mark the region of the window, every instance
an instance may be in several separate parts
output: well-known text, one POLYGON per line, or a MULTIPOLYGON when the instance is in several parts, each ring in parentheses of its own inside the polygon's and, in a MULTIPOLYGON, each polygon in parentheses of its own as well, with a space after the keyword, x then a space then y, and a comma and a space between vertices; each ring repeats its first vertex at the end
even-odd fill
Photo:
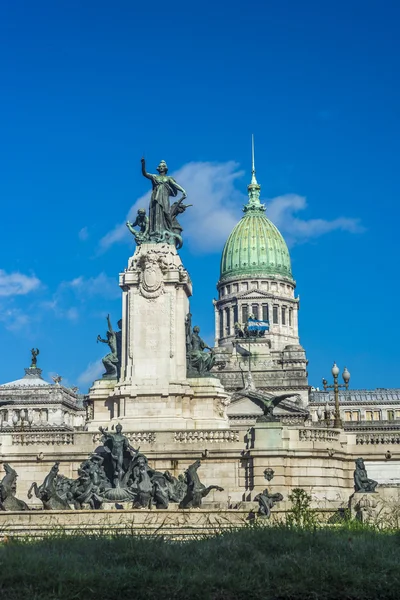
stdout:
POLYGON ((394 420, 395 416, 395 414, 393 410, 388 410, 387 413, 387 419, 390 421, 394 420))
POLYGON ((224 337, 223 319, 223 312, 221 309, 219 312, 219 320, 220 318, 219 325, 219 334, 220 338, 224 337))
POLYGON ((366 420, 368 421, 372 421, 372 417, 373 415, 372 411, 366 411, 366 420))
POLYGON ((266 281, 262 281, 261 284, 262 288, 266 290, 268 290, 268 282, 266 281))
POLYGON ((245 324, 247 323, 248 319, 248 305, 243 305, 242 308, 242 323, 245 324))
POLYGON ((286 307, 282 307, 282 324, 285 325, 286 325, 286 307))
POLYGON ((345 411, 345 421, 351 421, 352 419, 352 415, 351 411, 345 411))
POLYGON ((278 306, 273 306, 273 322, 274 324, 278 324, 278 306))
POLYGON ((395 414, 395 418, 398 419, 400 419, 400 411, 398 410, 396 410, 395 414))
POLYGON ((226 335, 229 335, 230 333, 230 310, 231 309, 227 308, 225 310, 225 327, 226 335))
POLYGON ((381 416, 380 411, 374 411, 373 416, 373 420, 380 420, 381 418, 381 416))
POLYGON ((252 287, 256 289, 258 289, 259 285, 258 287, 258 281, 252 281, 251 284, 252 287))
POLYGON ((226 293, 229 295, 231 292, 231 287, 232 286, 228 285, 226 287, 226 293))
POLYGON ((269 308, 267 304, 262 306, 262 320, 267 321, 269 320, 269 308))
POLYGON ((355 421, 359 421, 360 419, 360 415, 359 411, 353 411, 352 414, 352 420, 355 421))
POLYGON ((232 288, 234 293, 238 292, 238 284, 233 284, 232 288))
POLYGON ((254 316, 254 318, 258 320, 259 318, 259 308, 258 304, 253 304, 251 308, 252 313, 254 316))
POLYGON ((289 326, 292 326, 292 315, 293 309, 290 308, 288 312, 289 322, 289 326))
POLYGON ((237 323, 238 321, 238 309, 237 304, 234 308, 233 313, 234 311, 234 323, 237 323))
POLYGON ((241 286, 242 291, 247 291, 248 289, 248 283, 246 282, 244 283, 242 283, 241 286))

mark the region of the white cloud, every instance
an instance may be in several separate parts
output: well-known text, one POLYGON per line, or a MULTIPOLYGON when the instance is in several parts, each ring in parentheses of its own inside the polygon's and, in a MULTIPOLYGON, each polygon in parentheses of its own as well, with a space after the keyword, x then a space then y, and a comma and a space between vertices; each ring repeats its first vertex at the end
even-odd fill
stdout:
MULTIPOLYGON (((242 178, 243 174, 237 163, 231 161, 223 163, 195 162, 187 164, 171 175, 186 189, 188 196, 187 202, 194 205, 179 219, 184 229, 184 242, 197 251, 206 254, 220 251, 228 236, 241 216, 241 207, 248 201, 245 193, 238 191, 235 186, 237 179, 242 178)), ((301 219, 293 215, 298 212, 307 208, 306 198, 295 194, 286 194, 266 201, 267 215, 281 231, 289 245, 306 241, 334 230, 340 230, 358 234, 364 230, 357 218, 339 217, 330 221, 323 219, 301 219)), ((133 239, 124 222, 116 226, 100 240, 100 250, 104 251, 114 244, 120 242, 127 242, 133 245, 133 239)), ((149 206, 150 191, 137 200, 130 209, 126 220, 134 220, 138 208, 149 206)), ((246 184, 240 185, 244 191, 246 184)))
POLYGON ((0 270, 0 296, 6 296, 25 295, 37 289, 41 284, 40 280, 34 276, 28 276, 18 272, 7 274, 4 270, 0 270))
POLYGON ((78 236, 81 241, 85 241, 88 239, 89 235, 88 227, 84 226, 78 233, 78 236))
POLYGON ((119 298, 121 294, 117 277, 109 277, 103 272, 96 276, 88 278, 81 276, 69 281, 62 281, 50 301, 42 302, 41 306, 46 309, 53 311, 57 318, 64 319, 75 322, 79 319, 81 311, 77 308, 76 303, 81 309, 86 306, 88 298, 96 296, 109 300, 119 298))
POLYGON ((4 323, 4 327, 10 331, 20 331, 26 328, 26 327, 30 322, 30 316, 18 308, 14 307, 10 307, 0 306, 0 322, 4 323))
MULTIPOLYGON (((184 238, 193 248, 207 253, 217 251, 225 240, 240 216, 240 211, 238 207, 245 197, 235 189, 234 182, 244 174, 238 170, 238 164, 232 161, 224 163, 194 162, 186 164, 172 175, 180 185, 185 188, 188 194, 187 203, 193 204, 181 218, 181 223, 184 229, 184 238)), ((133 244, 133 239, 124 222, 116 226, 100 240, 100 249, 105 250, 116 242, 127 241, 133 244)), ((126 220, 133 220, 139 207, 148 207, 150 196, 150 191, 137 200, 130 209, 126 220)))
POLYGON ((100 358, 99 360, 94 362, 90 362, 85 370, 78 376, 77 381, 80 385, 91 385, 95 380, 99 378, 104 371, 104 366, 100 358))
POLYGON ((117 277, 109 277, 103 272, 94 277, 86 278, 82 276, 76 278, 70 281, 61 282, 60 286, 74 290, 76 294, 86 297, 99 295, 105 298, 111 299, 120 297, 120 290, 117 277))
POLYGON ((357 218, 338 217, 330 221, 323 219, 317 219, 303 220, 295 216, 296 213, 307 208, 306 198, 295 194, 288 194, 271 199, 267 204, 267 215, 280 231, 289 245, 308 241, 335 230, 346 231, 350 233, 362 233, 365 229, 357 218))

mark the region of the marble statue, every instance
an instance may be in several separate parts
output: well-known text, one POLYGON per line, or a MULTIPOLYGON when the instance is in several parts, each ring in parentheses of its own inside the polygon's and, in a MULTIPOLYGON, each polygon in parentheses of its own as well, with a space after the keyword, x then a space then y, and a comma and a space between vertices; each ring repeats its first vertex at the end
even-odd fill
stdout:
POLYGON ((173 178, 167 175, 168 169, 166 162, 162 160, 157 167, 158 174, 151 174, 146 171, 145 160, 143 157, 141 160, 143 176, 150 180, 152 184, 152 192, 149 210, 149 240, 156 243, 163 242, 174 243, 180 247, 182 243, 181 233, 182 229, 176 219, 177 215, 182 213, 188 207, 181 202, 186 198, 186 192, 173 178), (181 199, 171 207, 169 198, 177 196, 178 192, 182 193, 181 199))
POLYGON ((363 458, 359 458, 355 460, 356 468, 354 472, 354 484, 355 492, 375 492, 378 482, 368 478, 363 458))

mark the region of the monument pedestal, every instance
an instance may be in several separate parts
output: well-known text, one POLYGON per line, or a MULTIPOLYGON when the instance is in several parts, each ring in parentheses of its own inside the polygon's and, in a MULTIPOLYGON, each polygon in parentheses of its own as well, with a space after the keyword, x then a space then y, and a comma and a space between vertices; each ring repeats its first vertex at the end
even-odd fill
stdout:
POLYGON ((228 396, 219 380, 213 377, 186 378, 187 322, 189 312, 189 297, 192 292, 191 281, 174 246, 166 244, 144 243, 138 246, 125 271, 120 276, 120 285, 123 291, 122 314, 121 376, 119 381, 103 379, 96 381, 89 393, 94 415, 87 427, 91 432, 111 421, 120 421, 126 431, 205 429, 229 429, 226 408, 229 403, 228 396))
POLYGON ((95 407, 93 418, 88 425, 88 431, 96 431, 99 426, 104 426, 111 421, 115 423, 120 422, 123 426, 125 431, 147 431, 201 429, 229 429, 226 408, 229 402, 226 392, 218 379, 209 378, 188 379, 185 383, 179 382, 171 382, 170 386, 161 393, 156 393, 150 389, 144 389, 139 386, 127 386, 119 385, 105 397, 98 396, 94 403, 95 407))

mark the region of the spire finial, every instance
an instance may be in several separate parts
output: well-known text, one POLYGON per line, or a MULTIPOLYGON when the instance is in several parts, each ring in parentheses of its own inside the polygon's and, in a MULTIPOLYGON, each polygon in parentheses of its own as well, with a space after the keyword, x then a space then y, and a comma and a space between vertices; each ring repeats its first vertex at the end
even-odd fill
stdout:
POLYGON ((260 203, 260 193, 261 187, 258 183, 256 178, 255 161, 254 140, 254 136, 252 133, 252 172, 251 183, 247 186, 248 192, 249 200, 248 204, 244 206, 244 212, 247 212, 249 210, 260 212, 265 212, 265 205, 260 203))
POLYGON ((256 175, 255 164, 255 160, 254 141, 254 134, 252 134, 252 176, 251 183, 253 184, 257 184, 256 175))

